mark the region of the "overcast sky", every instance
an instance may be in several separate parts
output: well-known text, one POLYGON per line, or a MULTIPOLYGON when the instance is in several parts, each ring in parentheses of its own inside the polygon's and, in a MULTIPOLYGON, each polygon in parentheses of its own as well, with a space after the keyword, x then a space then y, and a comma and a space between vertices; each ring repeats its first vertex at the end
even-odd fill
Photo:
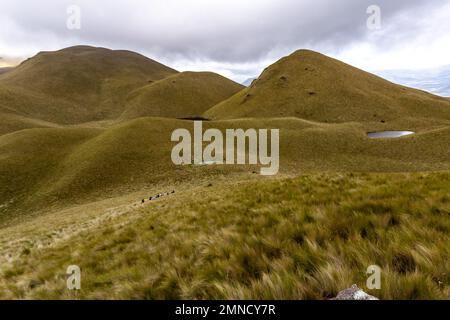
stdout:
POLYGON ((74 45, 85 44, 137 51, 179 70, 208 70, 218 72, 239 82, 259 74, 263 68, 297 49, 307 48, 319 51, 369 71, 392 69, 411 69, 432 68, 450 64, 450 0, 109 0, 0 0, 0 66, 15 63, 40 51, 55 50, 74 45), (74 27, 74 11, 66 12, 71 5, 77 5, 80 9, 80 29, 69 29, 67 23, 74 27), (378 29, 373 11, 366 12, 371 5, 377 5, 381 11, 381 19, 378 29))

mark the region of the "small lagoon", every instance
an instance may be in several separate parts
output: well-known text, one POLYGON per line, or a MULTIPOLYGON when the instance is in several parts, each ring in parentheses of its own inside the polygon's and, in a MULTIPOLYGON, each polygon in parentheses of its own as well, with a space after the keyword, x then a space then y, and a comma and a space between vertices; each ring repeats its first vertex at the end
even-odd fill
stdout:
POLYGON ((416 132, 408 131, 383 131, 379 132, 370 132, 367 134, 369 138, 373 139, 386 138, 397 138, 414 134, 416 132))

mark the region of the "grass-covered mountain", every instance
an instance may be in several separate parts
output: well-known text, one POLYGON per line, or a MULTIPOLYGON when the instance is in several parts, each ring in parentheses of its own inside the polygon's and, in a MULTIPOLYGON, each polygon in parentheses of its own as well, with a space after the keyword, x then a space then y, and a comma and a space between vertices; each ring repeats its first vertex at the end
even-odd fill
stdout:
POLYGON ((117 117, 123 110, 123 105, 126 95, 132 90, 145 85, 150 81, 156 81, 176 73, 176 71, 157 62, 136 53, 83 46, 76 46, 54 52, 41 52, 34 57, 25 61, 11 71, 0 77, 1 100, 3 105, 17 114, 52 122, 71 124, 117 117))
MULTIPOLYGON (((148 115, 156 116, 183 117, 194 115, 200 115, 210 107, 240 90, 241 86, 221 76, 211 73, 181 73, 157 62, 134 52, 84 46, 76 46, 53 52, 42 52, 22 63, 11 71, 0 75, 0 112, 17 123, 16 129, 29 128, 31 119, 62 124, 75 124, 94 121, 128 119, 148 115), (171 76, 176 78, 159 82, 171 76)), ((0 123, 0 132, 10 132, 12 126, 1 122, 0 123)))
POLYGON ((360 122, 369 123, 381 122, 386 123, 405 118, 450 120, 450 105, 446 99, 421 91, 394 84, 383 79, 316 52, 305 50, 300 50, 268 67, 252 85, 229 99, 219 104, 206 112, 204 116, 215 119, 288 117, 294 117, 326 123, 360 122))

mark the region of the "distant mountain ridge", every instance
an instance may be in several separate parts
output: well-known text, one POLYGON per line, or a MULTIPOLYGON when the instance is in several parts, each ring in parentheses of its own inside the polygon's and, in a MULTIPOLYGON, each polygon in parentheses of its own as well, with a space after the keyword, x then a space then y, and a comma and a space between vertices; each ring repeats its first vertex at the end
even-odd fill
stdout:
POLYGON ((0 75, 7 72, 11 71, 13 68, 11 67, 3 67, 1 68, 0 69, 0 75))
POLYGON ((378 75, 389 80, 402 85, 427 91, 440 96, 450 97, 450 65, 438 69, 422 70, 387 70, 374 72, 378 75))
MULTIPOLYGON (((392 70, 376 71, 373 73, 385 79, 401 85, 430 92, 437 95, 445 97, 450 97, 450 65, 438 69, 422 70, 392 70)), ((256 78, 257 80, 257 76, 246 79, 242 84, 248 88, 256 78)))
POLYGON ((253 81, 257 79, 257 77, 252 77, 250 78, 249 78, 243 82, 242 81, 242 85, 246 86, 247 87, 251 85, 253 81))

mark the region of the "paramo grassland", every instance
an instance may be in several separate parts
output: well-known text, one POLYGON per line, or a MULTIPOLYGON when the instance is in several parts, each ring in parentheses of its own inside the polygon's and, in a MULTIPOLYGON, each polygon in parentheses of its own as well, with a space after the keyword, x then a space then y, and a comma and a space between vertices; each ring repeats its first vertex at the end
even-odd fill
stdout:
POLYGON ((383 269, 383 288, 370 294, 387 299, 449 298, 449 280, 450 100, 421 91, 397 85, 315 52, 300 50, 270 66, 248 89, 215 73, 180 72, 136 53, 83 46, 53 52, 43 52, 12 69, 2 71, 0 78, 0 290, 3 298, 225 298, 327 299, 356 282, 363 288, 368 265, 377 264, 383 269), (192 130, 194 118, 203 118, 203 128, 280 129, 280 174, 273 177, 261 177, 257 166, 191 165, 175 166, 170 160, 172 131, 179 128, 192 130), (83 273, 82 291, 75 293, 65 288, 65 268, 72 264, 80 265, 83 273), (408 129, 416 134, 396 139, 368 139, 367 132, 408 129), (140 203, 151 195, 173 189, 175 193, 152 202, 140 203))

